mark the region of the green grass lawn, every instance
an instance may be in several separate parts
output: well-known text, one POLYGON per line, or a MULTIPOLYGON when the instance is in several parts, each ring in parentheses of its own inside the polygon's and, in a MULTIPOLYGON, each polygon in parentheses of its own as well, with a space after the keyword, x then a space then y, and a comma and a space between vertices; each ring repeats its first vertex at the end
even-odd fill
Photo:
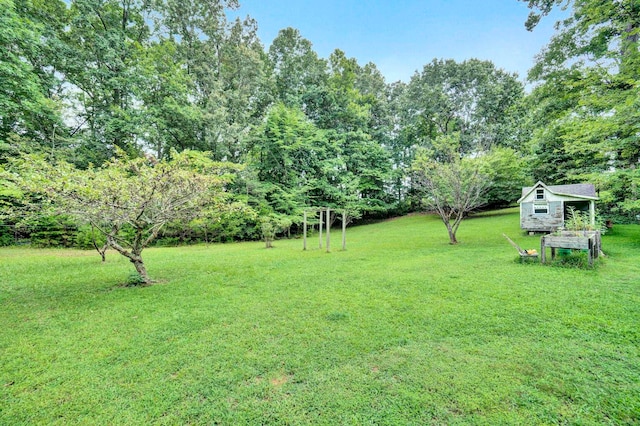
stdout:
POLYGON ((444 226, 435 217, 418 215, 347 230, 348 251, 339 251, 340 231, 333 230, 332 253, 317 249, 317 239, 310 239, 311 251, 303 252, 301 239, 277 241, 271 251, 256 243, 148 249, 144 253, 150 275, 161 282, 151 287, 122 287, 133 268, 125 259, 110 251, 105 264, 91 251, 0 249, 0 421, 1 425, 38 424, 293 424, 639 424, 640 411, 640 225, 617 226, 602 239, 606 255, 593 270, 518 263, 516 252, 502 236, 503 231, 524 248, 539 248, 539 237, 527 237, 520 231, 517 209, 482 214, 462 223, 459 233, 460 245, 450 247, 444 226))

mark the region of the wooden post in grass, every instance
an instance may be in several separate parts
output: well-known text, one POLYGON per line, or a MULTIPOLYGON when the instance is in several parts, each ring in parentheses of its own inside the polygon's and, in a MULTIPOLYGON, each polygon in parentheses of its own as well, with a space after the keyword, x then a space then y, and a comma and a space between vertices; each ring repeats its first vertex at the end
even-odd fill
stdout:
POLYGON ((326 211, 326 250, 328 254, 330 251, 330 229, 331 225, 330 216, 330 208, 327 208, 326 211))
POLYGON ((319 211, 320 212, 319 219, 319 248, 322 249, 322 236, 323 218, 323 212, 321 208, 319 211))
POLYGON ((303 250, 306 251, 307 249, 307 212, 308 211, 304 210, 303 215, 303 250))
MULTIPOLYGON (((326 231, 326 250, 328 254, 330 251, 330 242, 331 212, 330 208, 320 208, 316 210, 310 210, 315 214, 319 213, 319 218, 318 222, 319 230, 319 248, 322 249, 323 239, 323 225, 326 231)), ((308 211, 304 209, 303 214, 303 251, 307 251, 308 223, 308 211)), ((347 210, 342 210, 342 250, 346 251, 346 236, 347 210)))
POLYGON ((342 215, 342 249, 343 251, 346 250, 346 210, 343 210, 342 215))

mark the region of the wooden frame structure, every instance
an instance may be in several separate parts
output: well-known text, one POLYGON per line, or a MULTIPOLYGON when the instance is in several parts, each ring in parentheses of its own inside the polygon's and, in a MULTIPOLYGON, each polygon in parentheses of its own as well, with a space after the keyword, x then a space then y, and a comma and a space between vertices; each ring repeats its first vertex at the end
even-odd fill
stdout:
MULTIPOLYGON (((319 249, 322 249, 323 245, 323 224, 326 231, 326 250, 328 254, 330 251, 330 239, 331 223, 330 219, 331 209, 327 207, 325 208, 309 209, 305 209, 303 213, 303 250, 307 251, 307 236, 308 212, 320 213, 319 220, 319 249), (325 219, 323 222, 323 215, 325 215, 325 219)), ((346 210, 342 210, 342 250, 346 250, 346 222, 347 214, 346 210)))
POLYGON ((600 249, 598 239, 595 233, 594 234, 582 236, 568 236, 564 235, 558 236, 550 235, 546 235, 541 238, 541 263, 546 263, 546 249, 547 247, 551 248, 551 256, 553 260, 556 255, 556 250, 557 248, 586 250, 588 254, 588 261, 590 266, 593 266, 594 259, 598 257, 600 249))

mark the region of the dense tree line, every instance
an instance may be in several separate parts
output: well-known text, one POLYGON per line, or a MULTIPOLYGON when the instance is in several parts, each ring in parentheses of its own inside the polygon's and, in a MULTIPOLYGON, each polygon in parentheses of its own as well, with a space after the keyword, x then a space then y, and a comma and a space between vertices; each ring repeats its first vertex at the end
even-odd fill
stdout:
POLYGON ((533 11, 526 25, 530 29, 554 7, 571 7, 571 12, 529 73, 535 89, 528 95, 516 75, 495 67, 491 62, 472 59, 462 62, 434 59, 407 82, 387 82, 373 62, 362 65, 337 48, 327 59, 320 58, 309 41, 293 28, 282 29, 267 49, 257 37, 257 22, 249 18, 229 21, 226 11, 239 7, 237 0, 0 0, 0 202, 4 211, 4 242, 11 242, 17 234, 57 233, 55 223, 63 230, 50 239, 57 243, 78 244, 88 241, 86 225, 62 216, 44 216, 24 222, 16 213, 35 196, 16 187, 12 159, 29 152, 45 155, 49 164, 71 164, 79 171, 100 167, 117 154, 163 161, 184 150, 203 151, 210 160, 238 163, 233 182, 227 183, 226 209, 188 222, 165 223, 157 238, 166 242, 259 238, 262 229, 295 230, 305 207, 322 206, 348 210, 352 218, 386 217, 433 205, 434 191, 424 184, 425 171, 460 169, 459 164, 470 164, 474 178, 482 182, 476 205, 504 206, 517 200, 522 186, 539 179, 551 184, 593 181, 600 191, 604 213, 627 221, 640 210, 639 194, 640 114, 638 37, 640 8, 635 0, 604 2, 592 0, 524 0, 533 11))

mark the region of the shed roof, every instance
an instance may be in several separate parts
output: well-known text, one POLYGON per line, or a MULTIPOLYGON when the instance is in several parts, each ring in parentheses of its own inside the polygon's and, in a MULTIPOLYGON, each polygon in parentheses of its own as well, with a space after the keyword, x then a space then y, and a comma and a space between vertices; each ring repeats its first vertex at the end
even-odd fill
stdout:
POLYGON ((543 187, 552 193, 558 195, 570 196, 580 198, 597 200, 599 198, 596 192, 595 187, 593 184, 586 183, 562 185, 546 185, 540 181, 532 187, 526 187, 522 188, 522 195, 518 202, 520 202, 531 192, 536 188, 543 187))

